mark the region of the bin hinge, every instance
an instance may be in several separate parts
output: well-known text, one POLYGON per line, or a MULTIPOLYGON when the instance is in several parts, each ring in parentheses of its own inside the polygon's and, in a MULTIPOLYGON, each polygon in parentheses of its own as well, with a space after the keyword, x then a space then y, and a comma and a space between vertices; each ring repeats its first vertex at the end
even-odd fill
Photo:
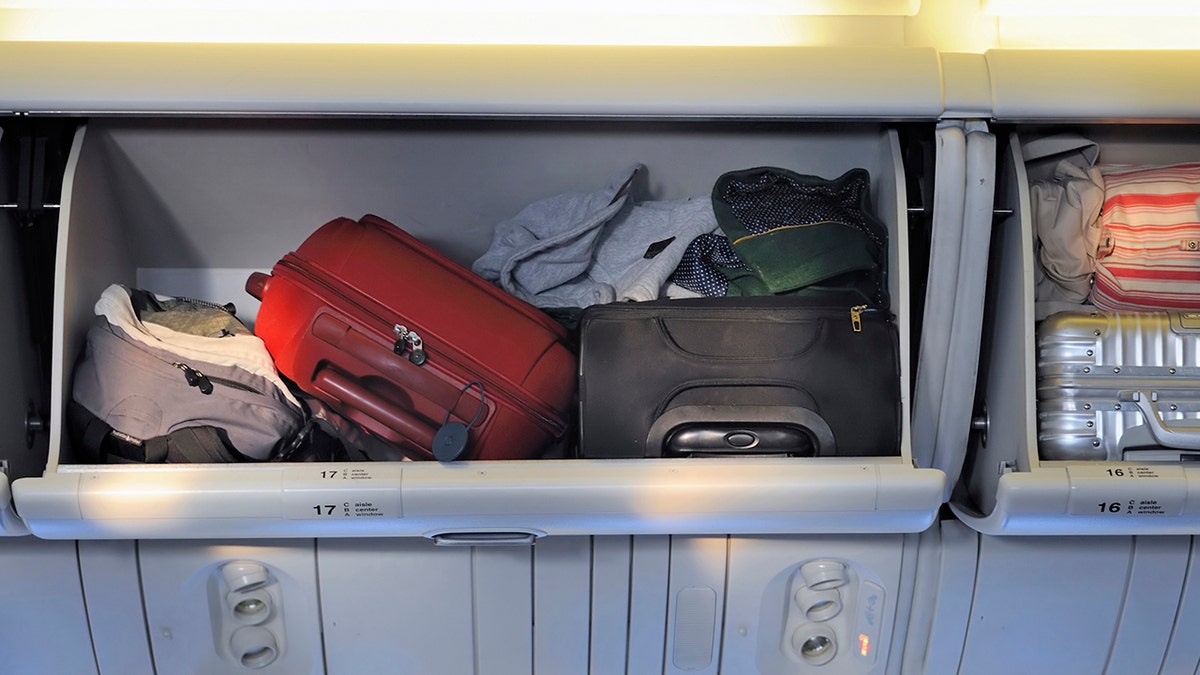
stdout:
POLYGON ((27 448, 32 448, 34 444, 35 435, 45 430, 46 426, 43 418, 36 412, 33 403, 28 403, 25 421, 26 441, 27 448))
POLYGON ((990 419, 986 403, 986 401, 979 406, 979 409, 973 416, 970 423, 970 431, 978 434, 979 441, 982 446, 986 447, 988 436, 990 429, 990 419))
POLYGON ((40 216, 49 211, 58 209, 60 204, 48 202, 45 197, 47 190, 47 137, 31 133, 20 135, 17 139, 16 185, 13 200, 0 205, 0 209, 8 210, 14 213, 16 221, 23 226, 31 225, 40 216))

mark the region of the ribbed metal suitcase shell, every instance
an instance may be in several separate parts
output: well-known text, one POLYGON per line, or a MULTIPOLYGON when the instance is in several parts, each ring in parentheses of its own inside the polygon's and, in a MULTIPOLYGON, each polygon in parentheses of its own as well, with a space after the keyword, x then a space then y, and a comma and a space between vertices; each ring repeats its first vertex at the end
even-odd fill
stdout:
POLYGON ((1042 460, 1079 460, 1168 459, 1179 456, 1177 451, 1148 453, 1144 450, 1167 447, 1154 440, 1150 423, 1134 398, 1137 391, 1145 400, 1157 396, 1156 407, 1165 425, 1200 437, 1200 312, 1150 312, 1116 313, 1069 311, 1050 315, 1037 328, 1037 397, 1039 454, 1042 460), (1140 455, 1126 455, 1127 450, 1138 448, 1140 455))

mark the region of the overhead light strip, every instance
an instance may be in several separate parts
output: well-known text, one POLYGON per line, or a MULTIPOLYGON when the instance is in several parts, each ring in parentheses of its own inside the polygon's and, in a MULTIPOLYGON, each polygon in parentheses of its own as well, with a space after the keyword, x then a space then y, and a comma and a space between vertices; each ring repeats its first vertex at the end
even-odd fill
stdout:
POLYGON ((1192 0, 982 0, 984 13, 1000 17, 1041 16, 1100 17, 1200 17, 1200 4, 1192 0))
POLYGON ((0 0, 0 9, 68 10, 189 10, 276 11, 282 14, 300 11, 386 11, 392 13, 426 13, 432 11, 448 14, 515 14, 532 13, 562 15, 595 14, 745 15, 913 16, 919 9, 921 0, 570 0, 444 0, 434 5, 425 0, 294 0, 284 6, 275 0, 0 0))

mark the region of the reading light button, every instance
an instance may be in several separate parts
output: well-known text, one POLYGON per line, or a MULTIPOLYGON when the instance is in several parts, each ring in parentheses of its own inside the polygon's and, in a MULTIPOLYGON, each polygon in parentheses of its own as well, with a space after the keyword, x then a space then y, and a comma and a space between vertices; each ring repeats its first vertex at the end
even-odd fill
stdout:
POLYGON ((876 660, 878 642, 885 616, 885 590, 873 582, 865 581, 860 584, 857 629, 851 640, 850 649, 858 660, 865 664, 873 664, 876 660))

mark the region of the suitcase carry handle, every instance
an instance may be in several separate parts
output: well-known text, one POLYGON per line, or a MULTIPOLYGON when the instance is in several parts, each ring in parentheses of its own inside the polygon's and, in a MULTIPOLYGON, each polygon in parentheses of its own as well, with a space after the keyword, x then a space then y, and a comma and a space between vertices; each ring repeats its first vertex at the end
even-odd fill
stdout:
POLYGON ((779 447, 760 447, 760 442, 767 437, 787 439, 787 430, 796 429, 808 437, 814 449, 813 456, 836 456, 837 450, 834 435, 827 422, 816 412, 806 408, 791 406, 724 406, 695 405, 676 407, 666 411, 650 426, 645 448, 662 448, 664 454, 679 454, 678 450, 671 453, 666 452, 673 436, 684 431, 705 442, 704 453, 748 454, 759 452, 781 452, 779 447))
MULTIPOLYGON (((347 406, 370 419, 369 430, 386 441, 396 444, 402 444, 406 441, 417 444, 425 453, 430 454, 436 429, 409 411, 368 390, 349 376, 327 367, 319 371, 313 379, 315 385, 347 406)), ((357 416, 346 414, 353 419, 357 416)))
POLYGON ((248 294, 260 301, 263 299, 267 286, 270 282, 271 276, 261 272, 252 272, 249 276, 245 285, 245 289, 248 294))
POLYGON ((1189 450, 1200 450, 1200 428, 1172 425, 1167 425, 1155 406, 1158 399, 1158 393, 1153 391, 1123 391, 1118 393, 1118 400, 1122 402, 1132 402, 1138 407, 1147 423, 1146 426, 1154 440, 1159 444, 1165 447, 1189 450))

